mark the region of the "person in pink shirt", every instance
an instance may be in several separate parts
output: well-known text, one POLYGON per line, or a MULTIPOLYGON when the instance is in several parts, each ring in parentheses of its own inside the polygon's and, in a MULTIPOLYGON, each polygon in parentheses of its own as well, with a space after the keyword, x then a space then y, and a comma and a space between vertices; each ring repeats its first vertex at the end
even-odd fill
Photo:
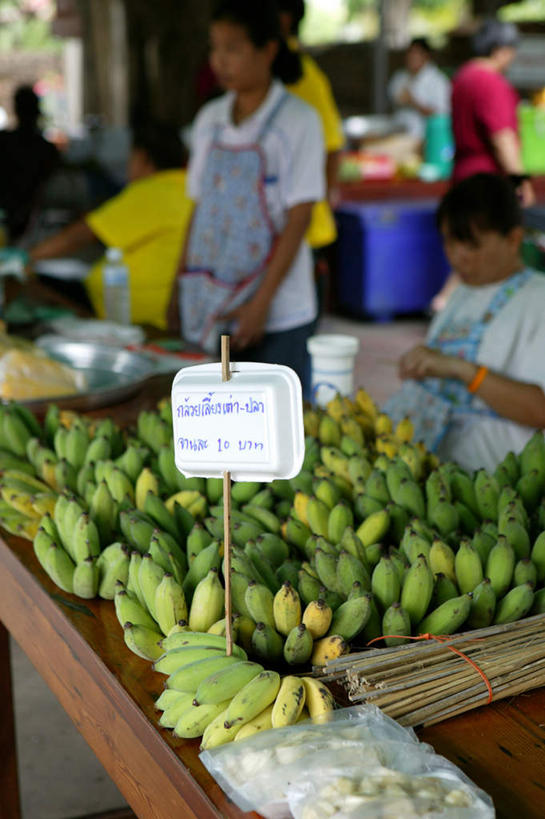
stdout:
MULTIPOLYGON (((510 178, 522 207, 534 205, 535 196, 531 181, 523 172, 517 118, 518 95, 504 75, 516 56, 518 33, 515 25, 489 18, 473 36, 473 50, 476 56, 463 65, 454 77, 452 83, 451 111, 455 148, 453 179, 454 184, 479 173, 500 173, 510 178)), ((432 300, 431 306, 432 312, 440 312, 444 307, 450 295, 461 281, 457 271, 453 269, 440 291, 432 300)))
POLYGON ((492 19, 484 23, 473 38, 473 49, 476 56, 465 64, 454 77, 452 85, 452 124, 456 148, 453 181, 457 182, 476 173, 502 173, 511 177, 523 206, 533 204, 535 198, 531 182, 523 173, 517 123, 518 95, 504 75, 516 55, 518 32, 514 25, 492 19))

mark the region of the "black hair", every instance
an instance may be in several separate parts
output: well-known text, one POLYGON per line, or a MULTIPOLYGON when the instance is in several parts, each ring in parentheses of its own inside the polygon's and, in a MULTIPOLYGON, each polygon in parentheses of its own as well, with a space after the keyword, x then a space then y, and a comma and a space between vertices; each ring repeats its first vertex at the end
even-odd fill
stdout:
POLYGON ((297 34, 300 24, 305 14, 305 0, 277 0, 278 11, 282 13, 287 13, 291 15, 291 33, 295 35, 297 34))
POLYGON ((506 177, 497 174, 479 173, 464 180, 452 187, 443 198, 438 207, 436 218, 439 229, 446 227, 450 236, 462 242, 476 242, 476 231, 483 232, 491 231, 506 236, 515 228, 522 224, 522 213, 513 183, 506 177))
POLYGON ((20 123, 26 125, 35 125, 41 115, 39 98, 30 85, 21 85, 15 91, 13 99, 14 108, 16 116, 20 123))
POLYGON ((424 38, 414 38, 410 43, 409 48, 415 46, 427 53, 425 54, 432 55, 432 49, 428 41, 424 38))
POLYGON ((516 47, 519 40, 518 28, 512 23, 498 20, 494 18, 491 18, 484 21, 484 22, 474 35, 472 39, 472 45, 474 53, 478 56, 485 57, 489 57, 498 49, 504 47, 516 47))
POLYGON ((134 129, 132 143, 132 147, 143 150, 158 170, 181 168, 187 160, 186 151, 183 145, 180 135, 176 126, 168 123, 151 120, 144 121, 140 120, 134 129))
POLYGON ((224 21, 239 25, 244 28, 250 40, 256 48, 263 48, 269 41, 276 41, 278 45, 278 52, 272 66, 272 74, 287 84, 292 84, 301 78, 302 73, 300 57, 297 53, 289 49, 281 33, 278 7, 275 0, 225 0, 219 0, 212 15, 212 22, 224 21))

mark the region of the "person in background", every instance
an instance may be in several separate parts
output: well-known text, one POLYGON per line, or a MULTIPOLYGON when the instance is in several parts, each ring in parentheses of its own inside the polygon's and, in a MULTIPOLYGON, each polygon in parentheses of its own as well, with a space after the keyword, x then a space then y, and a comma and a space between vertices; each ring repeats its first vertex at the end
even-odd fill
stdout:
POLYGON ((57 148, 42 136, 39 123, 41 115, 39 98, 31 86, 23 85, 16 89, 13 99, 13 103, 17 124, 13 130, 0 130, 0 209, 4 211, 10 242, 19 239, 25 231, 44 185, 59 164, 60 158, 57 148))
POLYGON ((173 328, 180 319, 183 337, 217 354, 221 332, 230 332, 232 348, 244 359, 292 366, 308 388, 308 355, 305 342, 311 334, 317 311, 311 251, 305 239, 313 205, 324 198, 324 147, 320 120, 312 108, 286 91, 281 81, 291 84, 301 76, 300 59, 283 41, 275 0, 222 0, 213 13, 210 29, 211 65, 226 94, 202 108, 194 125, 189 170, 189 193, 197 204, 180 266, 180 278, 172 292, 171 317, 173 328))
POLYGON ((306 238, 313 251, 319 308, 319 314, 324 302, 326 285, 329 268, 326 250, 337 238, 337 232, 332 210, 338 202, 338 168, 340 151, 344 143, 341 120, 328 78, 310 55, 301 52, 298 39, 298 31, 305 12, 305 0, 278 0, 277 4, 279 9, 282 34, 291 49, 298 53, 301 61, 302 75, 299 80, 286 86, 289 91, 313 107, 318 113, 322 126, 326 152, 326 163, 325 168, 327 191, 327 198, 315 205, 312 212, 311 222, 306 238))
POLYGON ((394 118, 409 134, 422 143, 425 137, 427 117, 434 114, 448 114, 450 110, 450 83, 447 77, 433 62, 431 48, 424 38, 413 39, 406 52, 405 59, 405 68, 394 73, 388 87, 389 98, 394 108, 394 118))
POLYGON ((515 57, 519 33, 513 24, 492 19, 484 22, 473 38, 473 51, 476 56, 465 64, 454 77, 452 91, 452 122, 455 144, 454 183, 479 172, 502 173, 510 176, 516 187, 523 206, 529 206, 536 200, 530 180, 523 174, 517 119, 518 95, 504 75, 515 57))
MULTIPOLYGON (((131 319, 133 323, 150 324, 162 329, 166 328, 166 312, 185 234, 192 211, 192 204, 186 194, 186 173, 182 166, 185 158, 183 147, 176 128, 167 124, 147 122, 135 130, 128 167, 128 184, 122 192, 82 218, 31 248, 25 261, 30 265, 41 260, 70 256, 96 240, 107 246, 120 248, 129 271, 130 285, 131 319)), ((85 283, 89 298, 98 317, 104 318, 102 278, 104 256, 93 267, 85 283)), ((11 249, 0 251, 0 265, 3 258, 11 249)))
MULTIPOLYGON (((517 113, 518 95, 504 76, 515 57, 518 40, 518 31, 513 24, 491 19, 484 22, 473 38, 473 51, 476 56, 465 64, 453 78, 452 93, 452 125, 455 143, 453 181, 457 182, 479 172, 500 173, 508 175, 524 208, 535 203, 535 194, 530 180, 523 171, 518 133, 517 113)), ((460 279, 454 270, 432 302, 432 310, 439 311, 443 308, 450 294, 458 286, 460 279)))
POLYGON ((521 211, 514 188, 506 178, 496 174, 478 174, 454 185, 439 205, 437 221, 444 238, 446 254, 462 282, 451 295, 444 309, 432 322, 425 345, 416 346, 400 359, 399 372, 404 384, 401 390, 389 399, 384 408, 396 422, 408 414, 415 424, 415 439, 422 440, 444 460, 454 460, 467 470, 483 468, 493 470, 509 451, 519 452, 535 430, 545 428, 545 323, 543 319, 545 300, 545 276, 525 267, 519 254, 523 233, 521 211))

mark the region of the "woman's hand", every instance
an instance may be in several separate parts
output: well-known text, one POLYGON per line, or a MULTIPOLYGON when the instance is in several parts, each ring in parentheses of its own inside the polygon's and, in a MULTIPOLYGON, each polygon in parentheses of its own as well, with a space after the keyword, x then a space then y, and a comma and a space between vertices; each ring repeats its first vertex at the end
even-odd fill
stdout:
POLYGON ((264 303, 255 298, 235 309, 220 318, 223 319, 233 321, 235 326, 231 339, 231 346, 235 349, 241 350, 256 345, 262 338, 264 334, 268 308, 264 303))
POLYGON ((418 345, 402 356, 399 363, 399 375, 401 379, 411 379, 420 380, 431 377, 444 378, 453 378, 461 380, 465 383, 470 383, 476 368, 475 364, 453 356, 448 356, 434 349, 422 345, 418 345))

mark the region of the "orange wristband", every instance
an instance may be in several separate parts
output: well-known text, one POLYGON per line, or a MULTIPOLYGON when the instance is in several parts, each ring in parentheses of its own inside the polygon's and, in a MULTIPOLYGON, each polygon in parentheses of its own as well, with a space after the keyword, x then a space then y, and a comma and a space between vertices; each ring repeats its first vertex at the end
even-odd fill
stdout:
POLYGON ((480 366, 477 371, 474 377, 467 387, 468 392, 472 394, 476 392, 479 388, 484 380, 488 372, 488 367, 484 366, 480 366))

